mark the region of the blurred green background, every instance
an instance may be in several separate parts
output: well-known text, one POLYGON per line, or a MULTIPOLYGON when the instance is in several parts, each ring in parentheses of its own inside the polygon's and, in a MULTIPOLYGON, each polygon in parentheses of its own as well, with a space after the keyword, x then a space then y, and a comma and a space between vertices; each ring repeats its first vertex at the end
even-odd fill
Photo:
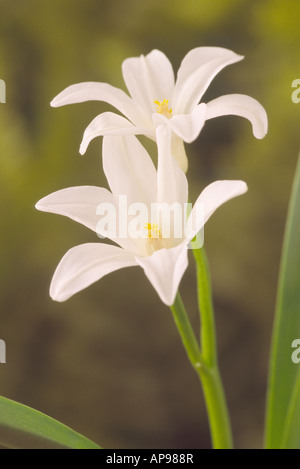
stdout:
MULTIPOLYGON (((205 102, 226 93, 243 93, 255 97, 265 106, 269 117, 269 133, 263 141, 253 138, 249 121, 236 117, 224 117, 208 121, 198 140, 188 147, 192 201, 208 183, 218 179, 243 179, 248 183, 249 193, 223 206, 208 223, 205 230, 206 246, 211 268, 219 343, 220 365, 226 388, 237 448, 260 448, 262 440, 269 351, 282 240, 288 203, 299 147, 299 126, 300 106, 291 101, 292 81, 300 76, 299 43, 300 0, 53 0, 0 0, 0 77, 7 85, 6 104, 0 104, 0 206, 2 214, 0 236, 0 338, 7 342, 7 364, 0 365, 0 394, 31 406, 56 418, 107 448, 210 448, 210 440, 204 403, 196 375, 189 366, 170 312, 160 301, 139 268, 115 272, 63 304, 53 302, 47 294, 54 269, 65 252, 74 245, 95 240, 95 235, 87 229, 65 218, 35 211, 34 205, 41 197, 61 188, 78 185, 106 185, 101 166, 101 138, 92 142, 85 157, 80 157, 78 151, 84 129, 97 114, 111 108, 103 103, 92 102, 52 109, 49 105, 52 98, 70 84, 86 81, 104 81, 125 89, 121 73, 121 63, 125 58, 148 53, 155 47, 165 52, 177 70, 183 57, 190 49, 200 46, 227 47, 245 56, 244 60, 223 70, 214 80, 205 96, 205 102)), ((196 306, 196 287, 193 260, 190 255, 190 265, 181 284, 181 291, 195 327, 199 327, 196 306)))

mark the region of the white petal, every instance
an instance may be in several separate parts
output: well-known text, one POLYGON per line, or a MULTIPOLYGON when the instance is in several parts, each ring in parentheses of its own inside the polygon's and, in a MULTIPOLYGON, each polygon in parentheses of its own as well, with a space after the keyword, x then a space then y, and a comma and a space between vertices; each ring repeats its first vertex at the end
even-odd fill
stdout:
POLYGON ((167 127, 159 126, 156 132, 158 151, 157 187, 157 202, 170 204, 177 203, 182 205, 186 203, 188 199, 188 185, 186 175, 179 166, 177 161, 173 156, 171 150, 172 150, 171 141, 171 131, 167 127))
POLYGON ((183 243, 171 249, 162 249, 154 252, 151 256, 145 257, 136 257, 136 261, 144 270, 145 274, 157 292, 162 302, 169 306, 174 303, 180 282, 185 271, 188 265, 187 246, 183 243))
POLYGON ((118 201, 111 192, 104 188, 92 186, 80 186, 63 189, 55 192, 41 199, 36 205, 36 209, 46 212, 53 213, 65 216, 93 230, 100 237, 107 237, 129 251, 136 253, 140 252, 138 240, 131 239, 127 236, 124 237, 123 232, 120 227, 120 223, 122 223, 122 219, 119 215, 119 206, 118 201), (100 228, 100 224, 103 217, 106 218, 104 233, 100 228), (107 226, 108 220, 112 223, 112 226, 107 226))
POLYGON ((190 113, 199 102, 214 77, 226 66, 242 60, 244 58, 236 54, 232 51, 224 48, 212 47, 201 47, 192 50, 187 54, 183 60, 179 69, 172 102, 172 106, 175 114, 190 113))
POLYGON ((103 168, 112 192, 116 196, 123 195, 127 195, 128 204, 139 203, 143 203, 148 204, 156 201, 156 172, 155 167, 149 155, 136 137, 132 136, 120 137, 122 136, 113 137, 105 136, 103 140, 103 168))
POLYGON ((237 180, 225 180, 221 181, 216 181, 207 186, 202 192, 194 205, 186 226, 186 237, 188 241, 192 240, 203 227, 206 222, 215 211, 215 210, 226 202, 235 197, 244 194, 247 190, 247 186, 245 182, 237 180))
POLYGON ((124 80, 129 91, 134 101, 138 103, 142 109, 146 111, 150 118, 152 113, 155 108, 154 100, 162 101, 165 99, 170 100, 172 96, 174 87, 174 74, 172 66, 165 54, 158 50, 154 50, 147 55, 126 59, 123 63, 122 68, 124 80))
POLYGON ((209 119, 220 116, 229 115, 234 115, 243 117, 247 119, 251 122, 254 136, 259 139, 263 138, 266 134, 268 129, 268 121, 266 112, 262 105, 256 100, 246 95, 236 94, 232 94, 230 95, 225 95, 211 101, 207 105, 207 119, 209 119))
POLYGON ((82 142, 80 148, 80 153, 83 154, 85 153, 89 144, 95 137, 107 135, 115 136, 116 135, 135 135, 142 134, 154 139, 154 131, 148 128, 135 126, 129 121, 125 118, 117 114, 109 112, 105 112, 97 116, 89 125, 86 129, 84 133, 82 142))
POLYGON ((206 104, 202 103, 197 105, 190 114, 178 114, 173 117, 169 119, 164 116, 160 114, 153 114, 153 121, 155 125, 163 124, 169 126, 176 135, 181 138, 184 142, 189 143, 195 140, 198 136, 205 123, 206 117, 206 104))
POLYGON ((50 295, 52 299, 61 302, 66 300, 76 293, 82 290, 100 279, 109 273, 122 268, 137 265, 133 256, 122 249, 118 247, 99 243, 89 243, 74 247, 67 252, 60 262, 53 276, 50 288, 50 295))
POLYGON ((91 82, 86 82, 84 83, 75 84, 68 87, 54 98, 50 104, 53 107, 57 107, 71 104, 84 102, 93 100, 107 102, 116 108, 130 120, 137 125, 145 124, 145 119, 139 109, 130 97, 122 90, 105 83, 91 82))
POLYGON ((171 147, 172 145, 172 155, 174 156, 178 163, 180 168, 185 172, 183 173, 187 173, 188 167, 188 161, 187 156, 186 154, 183 140, 173 133, 172 136, 171 147))
POLYGON ((36 209, 43 211, 63 215, 68 217, 75 221, 80 223, 96 232, 96 227, 99 220, 99 215, 96 214, 97 207, 101 203, 105 203, 114 204, 114 197, 107 189, 93 186, 80 186, 78 187, 71 187, 57 191, 43 198, 36 205, 36 209))

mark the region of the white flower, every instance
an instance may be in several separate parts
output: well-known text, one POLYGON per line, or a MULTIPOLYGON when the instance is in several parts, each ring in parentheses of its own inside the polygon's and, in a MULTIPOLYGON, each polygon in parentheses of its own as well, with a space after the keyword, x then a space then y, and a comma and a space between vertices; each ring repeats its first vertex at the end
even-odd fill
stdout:
POLYGON ((252 124, 254 136, 259 139, 264 137, 267 132, 267 117, 264 108, 254 99, 248 96, 240 94, 225 95, 206 103, 199 103, 213 78, 226 66, 244 59, 229 49, 215 47, 200 47, 192 50, 184 57, 175 80, 172 66, 165 54, 158 50, 154 50, 147 55, 128 59, 123 62, 122 69, 124 80, 131 97, 121 90, 106 83, 89 82, 72 85, 59 94, 50 104, 54 107, 92 100, 105 101, 113 106, 126 117, 110 112, 105 112, 96 117, 86 129, 80 149, 81 154, 85 152, 90 141, 97 136, 110 135, 124 135, 143 134, 155 140, 157 127, 162 124, 172 129, 172 152, 179 162, 182 169, 186 172, 187 168, 187 159, 185 154, 183 142, 189 143, 197 138, 206 120, 219 116, 228 115, 235 115, 247 118, 252 124))
MULTIPOLYGON (((188 264, 188 244, 197 234, 215 210, 228 200, 245 192, 248 186, 242 181, 217 181, 206 187, 197 200, 187 220, 185 233, 180 239, 172 236, 165 237, 160 225, 146 224, 148 235, 139 238, 121 237, 117 235, 112 238, 119 246, 106 244, 102 242, 90 243, 77 246, 67 252, 57 267, 51 283, 50 294, 54 300, 63 301, 111 272, 124 267, 141 266, 163 302, 168 305, 173 304, 179 284, 188 264), (198 217, 196 213, 200 206, 204 211, 204 217, 198 217)), ((103 166, 111 192, 104 188, 89 186, 67 188, 49 195, 38 202, 36 208, 43 211, 64 215, 96 231, 99 224, 99 216, 97 212, 99 204, 110 204, 118 208, 116 202, 119 196, 126 194, 129 204, 142 201, 148 208, 152 203, 167 204, 179 203, 182 207, 188 202, 188 186, 185 174, 179 167, 170 150, 171 132, 161 125, 157 130, 158 152, 158 164, 157 171, 147 152, 135 136, 105 137, 103 141, 103 166)))

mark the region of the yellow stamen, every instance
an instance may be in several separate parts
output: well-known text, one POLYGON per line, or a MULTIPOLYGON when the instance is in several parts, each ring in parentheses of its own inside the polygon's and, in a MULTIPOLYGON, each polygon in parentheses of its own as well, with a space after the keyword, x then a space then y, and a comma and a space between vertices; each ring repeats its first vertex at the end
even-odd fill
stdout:
POLYGON ((158 113, 163 115, 168 118, 171 118, 172 116, 172 109, 169 109, 168 102, 170 101, 165 99, 162 101, 157 101, 159 100, 154 101, 157 107, 157 111, 158 113))
POLYGON ((149 239, 162 238, 161 229, 159 229, 157 224, 146 223, 144 226, 145 230, 147 230, 147 236, 149 239))

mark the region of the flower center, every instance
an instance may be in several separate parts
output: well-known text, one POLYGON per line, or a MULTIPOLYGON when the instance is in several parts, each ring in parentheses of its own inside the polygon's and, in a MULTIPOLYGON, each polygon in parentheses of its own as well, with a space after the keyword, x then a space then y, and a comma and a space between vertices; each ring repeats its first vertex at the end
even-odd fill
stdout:
POLYGON ((157 224, 146 223, 144 226, 144 227, 147 232, 147 237, 150 239, 155 239, 162 238, 161 229, 159 229, 157 224))
POLYGON ((169 109, 169 105, 168 107, 169 100, 164 99, 163 101, 159 101, 157 100, 153 102, 156 104, 157 110, 158 113, 163 115, 168 118, 171 118, 172 116, 172 109, 169 109))
POLYGON ((154 252, 163 248, 165 243, 162 234, 161 230, 162 231, 156 223, 147 223, 143 226, 146 232, 146 242, 145 247, 147 254, 148 255, 152 255, 154 252))

